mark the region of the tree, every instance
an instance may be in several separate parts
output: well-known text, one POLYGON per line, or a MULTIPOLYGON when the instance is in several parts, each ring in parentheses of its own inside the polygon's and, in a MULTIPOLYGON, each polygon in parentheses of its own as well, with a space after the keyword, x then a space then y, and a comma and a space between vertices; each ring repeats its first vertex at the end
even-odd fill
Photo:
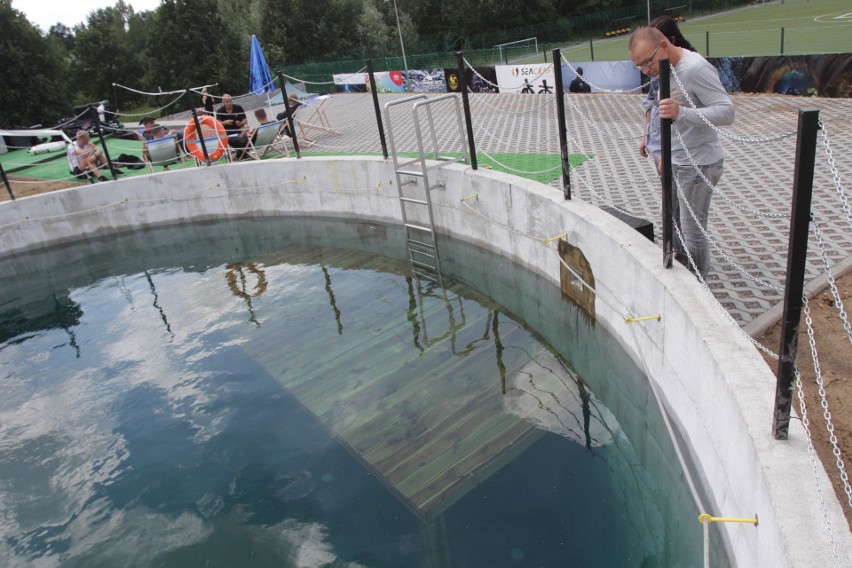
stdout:
POLYGON ((211 83, 219 83, 219 92, 231 91, 238 93, 247 92, 248 77, 247 72, 248 60, 240 60, 240 41, 213 6, 204 0, 162 0, 148 27, 146 83, 151 90, 157 89, 172 90, 211 83))
POLYGON ((88 25, 81 25, 76 28, 74 53, 75 57, 72 66, 80 98, 77 102, 91 102, 109 98, 113 91, 112 84, 136 85, 142 75, 142 60, 138 51, 130 44, 127 31, 134 14, 132 7, 119 0, 114 6, 96 10, 90 13, 87 19, 88 25))
POLYGON ((0 52, 3 56, 0 60, 0 74, 3 78, 5 108, 0 118, 0 126, 7 128, 31 126, 35 124, 52 125, 66 110, 63 60, 61 51, 42 36, 40 30, 27 20, 23 14, 11 7, 9 0, 0 0, 0 52))

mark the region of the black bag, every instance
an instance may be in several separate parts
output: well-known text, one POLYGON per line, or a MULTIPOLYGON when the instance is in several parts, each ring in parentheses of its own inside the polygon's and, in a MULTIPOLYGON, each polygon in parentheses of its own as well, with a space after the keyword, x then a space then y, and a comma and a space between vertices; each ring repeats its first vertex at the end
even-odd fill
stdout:
POLYGON ((125 167, 128 169, 135 170, 143 169, 145 166, 143 160, 136 156, 125 154, 120 154, 114 163, 118 166, 125 167))

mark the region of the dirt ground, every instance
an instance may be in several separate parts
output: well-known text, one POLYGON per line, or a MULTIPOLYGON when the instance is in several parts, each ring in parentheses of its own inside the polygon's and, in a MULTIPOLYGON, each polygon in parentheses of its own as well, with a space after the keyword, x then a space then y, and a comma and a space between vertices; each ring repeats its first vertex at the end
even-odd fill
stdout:
MULTIPOLYGON (((809 301, 812 317, 815 341, 821 374, 831 419, 846 472, 852 479, 852 347, 842 323, 831 290, 827 289, 809 301)), ((819 456, 834 485, 837 496, 843 506, 848 523, 852 528, 852 510, 849 506, 829 437, 813 365, 804 311, 801 320, 797 356, 797 366, 802 377, 806 408, 813 442, 819 456)), ((837 279, 838 290, 847 314, 852 310, 852 271, 837 279)), ((757 340, 777 353, 780 345, 780 322, 767 330, 766 334, 757 340)), ((794 387, 793 405, 796 415, 800 415, 799 391, 794 387)), ((777 371, 777 362, 764 355, 773 371, 777 371)))
MULTIPOLYGON (((810 302, 814 332, 824 388, 839 450, 847 473, 852 478, 852 347, 839 317, 831 291, 827 288, 810 302)), ((802 376, 807 410, 814 446, 832 481, 839 500, 844 507, 848 523, 852 528, 852 508, 849 507, 830 441, 812 362, 804 313, 801 320, 798 353, 798 367, 802 376)), ((64 181, 48 181, 37 184, 15 184, 16 177, 9 177, 16 198, 39 194, 84 184, 64 181)), ((852 271, 837 279, 837 287, 846 310, 852 320, 852 271)), ((780 323, 769 328, 758 340, 774 352, 779 351, 780 333, 780 323)), ((798 391, 794 390, 794 408, 796 415, 800 414, 798 391)), ((764 355, 773 371, 777 370, 777 362, 764 355)), ((0 196, 0 201, 8 201, 9 197, 5 187, 0 196)))

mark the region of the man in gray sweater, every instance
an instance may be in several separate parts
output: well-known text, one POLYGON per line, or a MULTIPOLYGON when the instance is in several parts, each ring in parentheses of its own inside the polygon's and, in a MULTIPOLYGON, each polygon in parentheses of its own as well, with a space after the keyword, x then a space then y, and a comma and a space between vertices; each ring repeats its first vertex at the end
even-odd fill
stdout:
MULTIPOLYGON (((700 55, 676 46, 657 29, 641 27, 634 32, 628 45, 629 55, 636 68, 653 77, 659 76, 660 59, 668 59, 674 70, 672 77, 672 97, 656 101, 659 117, 672 119, 672 172, 674 183, 673 216, 683 235, 686 246, 702 278, 708 275, 710 260, 710 243, 703 234, 707 229, 712 192, 722 176, 724 153, 716 127, 733 124, 735 116, 734 106, 719 79, 716 69, 700 55)), ((679 239, 675 235, 673 248, 679 261, 691 269, 679 239)))

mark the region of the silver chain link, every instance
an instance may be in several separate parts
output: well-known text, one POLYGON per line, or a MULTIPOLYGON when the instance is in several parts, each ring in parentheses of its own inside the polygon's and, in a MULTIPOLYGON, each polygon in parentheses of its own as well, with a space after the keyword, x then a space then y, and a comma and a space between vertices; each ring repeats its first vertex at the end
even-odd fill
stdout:
POLYGON ((832 552, 835 566, 841 566, 836 544, 830 519, 827 512, 824 493, 822 486, 819 480, 817 460, 810 430, 810 423, 807 414, 804 391, 802 381, 798 370, 794 365, 795 384, 796 384, 802 422, 806 436, 808 455, 810 460, 814 481, 815 487, 820 503, 820 508, 823 518, 825 530, 827 534, 832 552))
POLYGON ((764 143, 777 141, 785 139, 797 134, 797 130, 766 138, 741 137, 730 134, 720 129, 708 120, 694 103, 677 75, 675 71, 674 66, 670 65, 672 77, 675 79, 686 101, 698 114, 702 121, 722 136, 735 141, 750 143, 764 143))
POLYGON ((815 372, 815 379, 818 386, 818 390, 820 397, 820 403, 823 409, 823 416, 826 422, 826 427, 829 434, 829 440, 832 446, 832 452, 835 457, 837 467, 840 473, 840 477, 843 483, 848 505, 852 510, 852 488, 849 483, 848 475, 845 469, 844 462, 838 444, 834 426, 832 422, 826 393, 822 377, 816 344, 809 302, 806 295, 803 295, 803 308, 807 328, 808 340, 815 372))
POLYGON ((818 122, 828 162, 834 181, 838 193, 845 213, 851 229, 852 229, 852 209, 849 204, 838 172, 831 148, 826 127, 821 117, 818 122))
POLYGON ((831 266, 818 224, 817 218, 811 213, 811 220, 827 277, 827 281, 841 320, 850 342, 852 344, 852 326, 849 321, 843 303, 842 298, 837 287, 836 282, 831 270, 831 266))
POLYGON ((672 130, 676 135, 681 145, 684 152, 691 164, 708 187, 715 193, 716 193, 731 206, 751 216, 774 219, 790 219, 790 213, 783 213, 763 212, 738 204, 729 198, 709 181, 702 172, 692 156, 682 138, 680 131, 676 126, 672 125, 672 130))

